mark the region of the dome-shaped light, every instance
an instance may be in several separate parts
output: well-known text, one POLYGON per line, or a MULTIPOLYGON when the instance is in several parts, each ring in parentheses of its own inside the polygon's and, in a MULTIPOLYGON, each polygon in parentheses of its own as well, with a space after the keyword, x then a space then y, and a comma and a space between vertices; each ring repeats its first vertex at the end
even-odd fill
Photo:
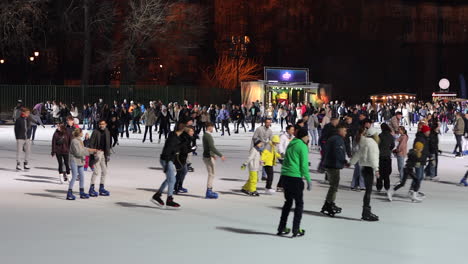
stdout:
POLYGON ((446 90, 450 87, 450 83, 448 79, 444 78, 439 81, 439 85, 440 89, 445 90, 446 90))

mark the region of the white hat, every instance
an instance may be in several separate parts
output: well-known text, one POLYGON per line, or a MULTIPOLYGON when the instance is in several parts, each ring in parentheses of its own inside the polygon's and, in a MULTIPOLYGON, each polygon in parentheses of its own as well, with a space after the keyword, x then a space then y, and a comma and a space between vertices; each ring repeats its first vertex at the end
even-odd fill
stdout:
POLYGON ((371 127, 372 128, 367 129, 366 135, 367 137, 371 137, 377 134, 378 134, 378 132, 375 128, 371 127))

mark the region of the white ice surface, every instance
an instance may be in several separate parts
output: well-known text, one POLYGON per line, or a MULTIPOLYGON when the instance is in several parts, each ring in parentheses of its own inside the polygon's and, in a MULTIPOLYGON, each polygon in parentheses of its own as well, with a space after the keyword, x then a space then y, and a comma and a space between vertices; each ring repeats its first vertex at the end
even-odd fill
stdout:
MULTIPOLYGON (((380 217, 381 222, 371 223, 360 221, 363 193, 349 191, 352 169, 344 169, 336 203, 344 209, 340 217, 330 218, 319 214, 328 187, 320 183, 324 175, 313 173, 313 190, 305 193, 305 210, 301 224, 306 231, 306 237, 294 239, 275 237, 283 200, 282 193, 273 196, 247 197, 237 193, 247 178, 247 172, 239 169, 246 157, 252 133, 225 136, 215 135, 215 143, 228 159, 224 162, 218 160, 215 187, 220 196, 218 200, 203 200, 206 184, 206 170, 200 157, 202 150, 200 141, 199 156, 193 158, 195 172, 187 175, 185 186, 189 189, 189 194, 176 196, 176 201, 181 203, 182 209, 176 211, 158 209, 149 200, 164 178, 158 159, 163 144, 141 143, 142 135, 132 134, 130 140, 122 139, 109 165, 108 188, 112 196, 72 201, 65 200, 67 185, 59 185, 56 160, 50 156, 50 141, 53 128, 38 129, 31 162, 32 169, 28 172, 15 172, 15 144, 12 126, 0 126, 0 264, 30 263, 412 263, 466 263, 468 207, 466 198, 468 189, 456 185, 467 169, 467 159, 455 159, 447 152, 453 150, 454 139, 452 134, 441 137, 441 147, 445 153, 440 159, 439 174, 443 182, 422 182, 422 190, 428 196, 423 203, 413 204, 405 197, 410 181, 390 204, 384 196, 373 194, 372 211, 380 217)), ((318 154, 314 152, 309 156, 314 170, 318 162, 318 154)), ((393 165, 392 184, 397 182, 395 158, 393 165)), ((87 172, 86 185, 88 189, 91 172, 87 172)), ((259 188, 264 189, 265 183, 260 181, 259 188)), ((280 175, 275 173, 275 186, 280 175)), ((415 137, 410 134, 410 145, 415 137)), ((291 226, 293 212, 288 220, 291 226)))

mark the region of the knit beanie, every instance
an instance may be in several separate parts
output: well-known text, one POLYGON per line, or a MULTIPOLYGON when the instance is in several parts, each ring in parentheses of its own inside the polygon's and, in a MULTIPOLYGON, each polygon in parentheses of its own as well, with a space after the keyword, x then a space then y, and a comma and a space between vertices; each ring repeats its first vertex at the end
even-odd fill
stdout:
POLYGON ((307 129, 301 128, 303 129, 299 129, 298 133, 297 131, 297 135, 296 137, 300 139, 301 139, 306 136, 308 136, 308 132, 307 129))
POLYGON ((417 151, 422 151, 424 147, 424 144, 421 142, 416 142, 414 145, 414 149, 417 151))
POLYGON ((425 125, 423 125, 421 129, 421 132, 424 133, 425 133, 431 130, 429 126, 425 125))

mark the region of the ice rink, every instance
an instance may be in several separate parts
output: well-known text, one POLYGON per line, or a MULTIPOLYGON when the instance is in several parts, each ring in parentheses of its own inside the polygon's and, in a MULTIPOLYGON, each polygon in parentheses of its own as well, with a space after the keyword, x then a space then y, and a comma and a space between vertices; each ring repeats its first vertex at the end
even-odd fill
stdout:
MULTIPOLYGON (((68 184, 59 184, 56 159, 50 156, 50 143, 54 129, 38 127, 37 138, 32 148, 31 171, 16 172, 14 131, 12 126, 0 126, 0 235, 0 264, 30 263, 259 263, 396 263, 421 264, 450 262, 455 263, 466 263, 468 207, 467 202, 468 188, 456 186, 467 169, 467 159, 455 159, 450 153, 453 149, 455 140, 452 134, 442 136, 440 146, 444 152, 439 161, 440 182, 423 181, 421 190, 427 197, 423 203, 411 203, 406 196, 409 184, 397 193, 393 202, 388 202, 386 196, 373 193, 371 205, 374 213, 380 217, 380 221, 371 223, 360 220, 363 194, 349 189, 353 169, 342 170, 341 187, 337 195, 337 205, 343 208, 343 213, 333 219, 320 213, 328 186, 322 183, 324 174, 312 173, 313 183, 312 192, 305 191, 305 209, 302 224, 307 236, 293 239, 275 236, 284 195, 280 192, 272 196, 248 197, 239 192, 248 175, 239 168, 247 156, 252 133, 241 133, 222 137, 216 132, 214 138, 219 150, 227 157, 225 162, 218 161, 214 190, 220 194, 219 200, 204 200, 207 176, 201 157, 202 147, 199 140, 199 155, 192 159, 195 172, 187 174, 185 186, 190 193, 174 197, 183 207, 178 210, 163 210, 148 201, 165 177, 158 161, 163 144, 141 142, 142 134, 131 134, 130 140, 122 139, 116 148, 109 164, 109 174, 106 186, 112 196, 72 201, 65 200, 68 184)), ((318 152, 311 152, 310 159, 314 171, 318 163, 318 152)), ((392 185, 397 182, 396 159, 393 159, 392 185)), ((91 172, 86 172, 86 192, 89 187, 91 172)), ((262 194, 266 183, 259 182, 259 189, 262 194)), ((414 133, 410 133, 410 146, 414 138, 414 133)), ((274 187, 280 175, 275 173, 274 187)), ((291 212, 288 227, 293 222, 291 212)), ((279 127, 274 127, 275 133, 279 134, 279 127)), ((74 191, 79 190, 76 182, 74 191)), ((274 171, 280 172, 280 165, 274 171)))

